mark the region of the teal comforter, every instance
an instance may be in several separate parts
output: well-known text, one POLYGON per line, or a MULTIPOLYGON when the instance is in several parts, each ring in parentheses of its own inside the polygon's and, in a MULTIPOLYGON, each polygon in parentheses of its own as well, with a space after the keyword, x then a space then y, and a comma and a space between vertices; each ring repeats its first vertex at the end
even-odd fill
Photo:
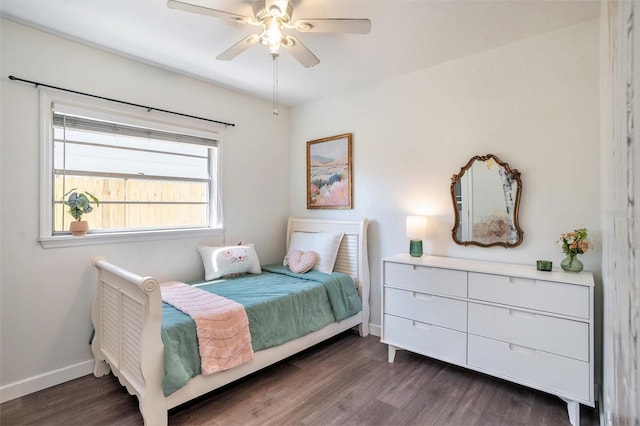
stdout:
MULTIPOLYGON (((340 273, 327 274, 311 271, 305 274, 294 274, 281 264, 262 266, 263 273, 207 282, 189 283, 202 289, 235 301, 243 305, 247 313, 254 352, 281 344, 320 329, 333 322, 339 321, 358 313, 362 308, 361 301, 350 276, 340 273)), ((166 397, 182 387, 193 377, 200 374, 200 361, 195 324, 191 318, 169 304, 163 303, 162 339, 165 347, 165 376, 163 382, 163 389, 166 397)))

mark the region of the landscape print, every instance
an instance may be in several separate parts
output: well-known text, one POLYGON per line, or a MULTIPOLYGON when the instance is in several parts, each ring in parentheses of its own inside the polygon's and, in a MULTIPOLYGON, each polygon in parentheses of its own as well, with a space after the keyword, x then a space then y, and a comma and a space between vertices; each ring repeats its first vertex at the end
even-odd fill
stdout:
POLYGON ((307 208, 327 208, 348 209, 352 208, 352 199, 351 192, 352 184, 351 161, 351 133, 307 142, 307 208))

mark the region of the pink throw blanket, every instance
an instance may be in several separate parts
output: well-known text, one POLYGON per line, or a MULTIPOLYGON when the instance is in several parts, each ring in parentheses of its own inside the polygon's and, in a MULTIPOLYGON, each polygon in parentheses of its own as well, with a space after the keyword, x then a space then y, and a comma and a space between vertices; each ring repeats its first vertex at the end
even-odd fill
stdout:
POLYGON ((195 321, 201 361, 201 369, 203 374, 208 374, 229 369, 253 359, 253 353, 246 311, 242 305, 231 300, 183 283, 173 281, 161 284, 161 292, 163 301, 172 305, 189 316, 195 321))

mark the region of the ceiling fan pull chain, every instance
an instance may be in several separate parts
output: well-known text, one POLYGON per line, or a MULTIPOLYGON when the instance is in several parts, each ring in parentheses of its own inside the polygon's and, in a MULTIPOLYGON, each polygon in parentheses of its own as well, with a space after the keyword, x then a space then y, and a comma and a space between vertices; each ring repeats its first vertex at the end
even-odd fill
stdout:
POLYGON ((278 59, 279 55, 272 54, 273 62, 273 107, 272 111, 273 115, 278 116, 278 59))

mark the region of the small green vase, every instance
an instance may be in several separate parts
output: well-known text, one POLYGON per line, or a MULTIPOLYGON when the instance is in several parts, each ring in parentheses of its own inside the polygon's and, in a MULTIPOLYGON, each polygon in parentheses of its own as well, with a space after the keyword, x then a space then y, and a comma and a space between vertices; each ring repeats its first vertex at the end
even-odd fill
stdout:
POLYGON ((568 255, 561 263, 561 267, 564 271, 573 272, 581 272, 583 269, 583 264, 577 257, 577 255, 568 255))

